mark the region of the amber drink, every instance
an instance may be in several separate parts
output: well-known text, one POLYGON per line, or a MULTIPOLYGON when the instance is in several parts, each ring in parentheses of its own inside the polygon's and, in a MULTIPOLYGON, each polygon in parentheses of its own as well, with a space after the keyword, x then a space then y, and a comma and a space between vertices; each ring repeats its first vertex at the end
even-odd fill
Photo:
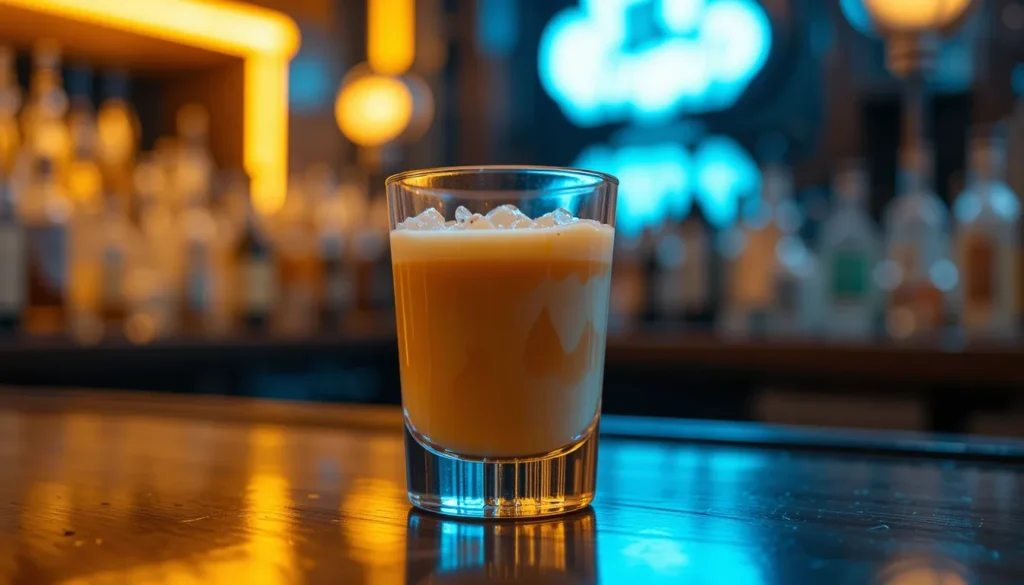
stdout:
POLYGON ((460 516, 519 517, 564 513, 587 505, 593 497, 612 256, 615 178, 590 172, 538 167, 484 167, 415 171, 388 179, 388 191, 392 214, 391 251, 394 276, 403 407, 406 423, 409 494, 412 503, 423 509, 460 516))

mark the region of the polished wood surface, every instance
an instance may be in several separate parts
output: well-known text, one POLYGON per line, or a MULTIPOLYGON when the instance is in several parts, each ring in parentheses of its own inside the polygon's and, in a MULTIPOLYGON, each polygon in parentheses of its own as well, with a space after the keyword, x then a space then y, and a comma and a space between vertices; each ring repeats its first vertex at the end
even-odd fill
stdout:
POLYGON ((670 424, 630 436, 629 428, 644 429, 644 421, 609 418, 600 456, 598 499, 588 512, 545 522, 461 522, 411 511, 405 499, 400 418, 396 409, 119 393, 14 391, 0 392, 0 583, 131 584, 156 583, 336 583, 373 585, 395 583, 725 583, 737 585, 824 583, 914 585, 1018 584, 1024 582, 1024 468, 989 444, 985 461, 960 459, 945 446, 918 457, 905 448, 900 454, 878 455, 814 448, 804 439, 802 449, 742 444, 743 435, 759 441, 772 434, 715 431, 708 444, 697 433, 673 431, 670 424))

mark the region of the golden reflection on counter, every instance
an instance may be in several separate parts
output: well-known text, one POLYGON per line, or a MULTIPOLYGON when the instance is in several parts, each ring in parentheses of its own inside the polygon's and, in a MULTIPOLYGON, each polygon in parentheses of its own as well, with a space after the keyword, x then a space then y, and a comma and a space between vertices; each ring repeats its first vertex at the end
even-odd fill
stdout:
POLYGON ((341 515, 345 518, 342 528, 351 551, 351 558, 364 566, 366 570, 364 585, 387 585, 401 582, 404 569, 406 536, 404 528, 400 522, 409 509, 402 471, 403 452, 401 443, 393 441, 391 437, 371 437, 363 447, 364 465, 370 469, 368 476, 356 479, 344 496, 341 505, 341 515))

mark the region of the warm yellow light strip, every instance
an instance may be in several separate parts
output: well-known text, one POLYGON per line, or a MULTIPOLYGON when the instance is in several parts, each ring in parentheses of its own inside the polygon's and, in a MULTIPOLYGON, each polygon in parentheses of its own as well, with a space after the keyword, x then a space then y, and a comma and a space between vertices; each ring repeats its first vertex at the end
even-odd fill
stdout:
POLYGON ((1 4, 93 24, 239 57, 245 60, 243 163, 252 180, 253 201, 260 210, 270 212, 278 208, 284 199, 287 176, 288 107, 287 102, 288 62, 299 47, 299 32, 293 21, 283 14, 237 2, 204 0, 0 0, 1 4))
POLYGON ((415 55, 415 0, 368 0, 367 40, 368 62, 374 72, 387 75, 401 75, 411 68, 415 55))

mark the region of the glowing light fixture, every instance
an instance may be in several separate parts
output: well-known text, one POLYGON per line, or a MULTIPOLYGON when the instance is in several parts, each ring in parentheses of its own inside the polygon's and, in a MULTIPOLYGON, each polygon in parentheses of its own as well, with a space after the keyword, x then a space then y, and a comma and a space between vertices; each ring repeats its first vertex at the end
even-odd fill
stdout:
POLYGON ((581 5, 558 12, 543 30, 538 53, 539 76, 543 86, 574 125, 589 126, 621 121, 660 121, 681 113, 695 113, 722 110, 733 105, 767 61, 772 39, 770 22, 764 8, 755 0, 581 0, 581 5), (652 10, 636 10, 647 3, 652 10))
POLYGON ((398 137, 408 127, 413 115, 413 97, 407 85, 398 78, 379 75, 357 70, 348 75, 343 82, 335 104, 336 121, 344 135, 357 145, 368 147, 380 146, 398 137))
POLYGON ((892 32, 923 32, 943 29, 952 24, 966 11, 973 0, 862 0, 873 21, 884 30, 892 32))
POLYGON ((367 54, 370 67, 377 73, 388 75, 400 75, 411 69, 415 56, 415 0, 368 0, 367 54))
POLYGON ((283 201, 287 181, 288 119, 288 63, 300 44, 297 26, 286 15, 239 2, 188 0, 0 0, 0 4, 106 27, 243 58, 245 75, 243 105, 244 114, 243 163, 252 180, 253 201, 258 208, 268 212, 277 209, 283 201))

